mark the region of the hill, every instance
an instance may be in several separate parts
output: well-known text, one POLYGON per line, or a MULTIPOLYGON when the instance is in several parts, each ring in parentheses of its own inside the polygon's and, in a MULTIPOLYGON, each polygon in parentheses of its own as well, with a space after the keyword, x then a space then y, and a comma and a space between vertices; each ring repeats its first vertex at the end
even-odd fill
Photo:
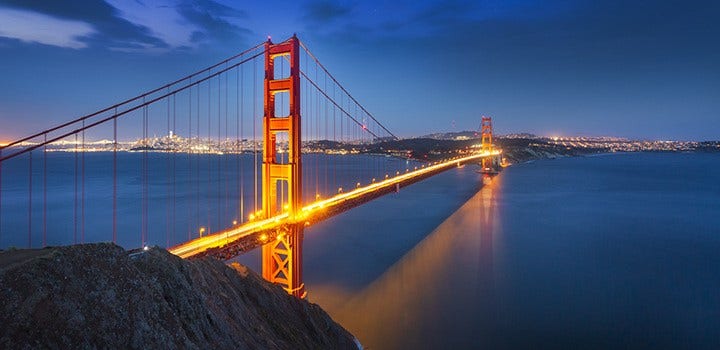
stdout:
POLYGON ((101 243, 31 250, 11 250, 0 253, 0 348, 141 348, 286 349, 356 349, 354 337, 329 317, 319 306, 290 296, 278 286, 270 284, 247 268, 237 264, 230 266, 211 258, 183 260, 159 248, 129 252, 116 245, 101 243))

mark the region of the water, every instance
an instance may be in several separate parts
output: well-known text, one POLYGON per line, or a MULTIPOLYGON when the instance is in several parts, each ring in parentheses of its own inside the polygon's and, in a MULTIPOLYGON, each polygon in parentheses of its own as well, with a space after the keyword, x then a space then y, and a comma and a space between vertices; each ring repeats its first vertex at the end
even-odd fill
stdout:
MULTIPOLYGON (((310 300, 319 304, 371 349, 477 349, 637 348, 720 349, 720 154, 662 154, 626 154, 538 161, 509 168, 478 193, 479 176, 470 165, 412 186, 403 191, 365 205, 307 231, 305 249, 305 275, 310 300)), ((257 256, 245 256, 249 263, 256 263, 257 256)))
MULTIPOLYGON (((304 247, 304 274, 310 301, 318 303, 371 349, 471 349, 641 348, 720 349, 720 154, 650 153, 544 160, 510 167, 483 188, 475 165, 452 170, 378 199, 307 229, 304 247)), ((175 215, 199 209, 206 213, 220 208, 226 178, 238 179, 231 165, 224 176, 213 175, 220 158, 204 154, 194 161, 201 173, 177 171, 175 215), (193 182, 213 194, 197 207, 193 182)), ((27 207, 11 204, 26 197, 25 171, 20 167, 13 170, 3 169, 3 245, 24 245, 28 234, 10 228, 25 223, 27 207)), ((162 215, 158 222, 151 222, 150 240, 162 245, 170 228, 165 221, 172 206, 164 195, 171 192, 165 175, 151 181, 152 208, 162 215)), ((54 208, 72 216, 74 192, 71 185, 75 170, 57 167, 47 181, 61 190, 50 198, 54 208)), ((129 170, 119 181, 121 194, 133 219, 139 220, 140 179, 129 170)), ((107 199, 111 159, 99 155, 87 164, 106 170, 88 182, 87 195, 107 199)), ((345 169, 333 175, 306 175, 306 187, 335 176, 352 187, 353 175, 365 158, 342 157, 345 169)), ((99 223, 107 227, 107 209, 88 207, 87 227, 99 223)), ((72 243, 72 226, 48 237, 49 242, 72 243)), ((138 246, 138 224, 123 223, 120 228, 132 236, 129 246, 138 246)), ((237 258, 259 272, 259 250, 237 258)), ((127 154, 121 162, 139 168, 139 154, 127 154)), ((181 240, 193 224, 182 221, 175 240, 181 240)), ((252 176, 253 160, 243 158, 245 179, 252 176)), ((87 239, 108 240, 108 229, 96 235, 89 229, 87 239)), ((155 167, 168 166, 166 155, 155 154, 155 167)), ((306 161, 307 171, 326 161, 321 157, 306 161)), ((401 169, 407 165, 402 160, 379 158, 401 169)), ((52 221, 52 228, 71 226, 71 221, 52 221)), ((33 176, 36 183, 42 175, 36 162, 33 176)), ((38 245, 39 231, 35 226, 32 239, 38 245)), ((246 206, 253 201, 246 189, 246 206)), ((186 168, 177 158, 177 169, 186 168)), ((52 157, 73 157, 67 154, 52 157)))
MULTIPOLYGON (((114 181, 114 159, 112 153, 104 152, 91 153, 33 152, 32 158, 26 155, 2 163, 0 185, 0 249, 11 247, 38 247, 44 245, 59 245, 87 242, 113 241, 113 182, 117 183, 117 243, 127 248, 134 248, 146 245, 172 246, 198 236, 201 228, 206 233, 218 231, 248 220, 251 213, 261 209, 261 154, 256 158, 251 154, 189 154, 122 152, 117 153, 117 175, 114 181)), ((303 196, 306 203, 313 201, 317 195, 326 198, 337 193, 338 188, 352 189, 359 183, 366 185, 374 178, 379 181, 387 174, 391 175, 414 168, 419 163, 392 157, 365 155, 344 155, 306 154, 303 158, 303 196)), ((284 188, 277 191, 287 201, 284 188)))

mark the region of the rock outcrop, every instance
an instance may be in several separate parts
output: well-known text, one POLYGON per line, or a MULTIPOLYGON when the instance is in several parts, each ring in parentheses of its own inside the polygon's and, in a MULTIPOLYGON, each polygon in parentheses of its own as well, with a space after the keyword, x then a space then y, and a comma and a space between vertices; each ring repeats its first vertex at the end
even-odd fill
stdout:
POLYGON ((116 245, 103 243, 30 250, 13 250, 0 253, 0 348, 10 349, 35 348, 145 348, 280 349, 357 349, 353 336, 330 318, 319 306, 289 296, 279 287, 268 283, 252 271, 241 265, 228 266, 214 259, 183 260, 159 248, 129 252, 116 245))

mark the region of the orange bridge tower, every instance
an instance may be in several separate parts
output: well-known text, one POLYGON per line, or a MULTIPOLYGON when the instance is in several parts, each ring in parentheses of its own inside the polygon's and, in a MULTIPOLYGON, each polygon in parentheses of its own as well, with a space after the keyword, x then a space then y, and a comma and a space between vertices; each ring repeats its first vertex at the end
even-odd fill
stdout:
MULTIPOLYGON (((491 152, 493 149, 492 141, 493 135, 492 121, 491 117, 482 116, 481 123, 481 152, 491 152)), ((493 157, 486 157, 482 159, 482 172, 489 172, 494 171, 493 157)))
POLYGON ((306 295, 302 275, 302 259, 303 225, 295 222, 294 217, 299 214, 302 207, 302 187, 300 89, 299 41, 296 35, 284 42, 274 45, 269 38, 265 46, 264 112, 263 123, 262 204, 263 216, 268 218, 286 210, 291 222, 281 229, 273 240, 262 247, 262 272, 265 279, 273 283, 280 284, 288 293, 303 299, 306 295), (289 115, 276 115, 275 97, 279 93, 287 93, 289 97, 289 115), (288 59, 290 66, 289 76, 275 79, 275 59, 288 59), (277 153, 277 134, 287 134, 288 154, 287 160, 277 153), (278 196, 278 190, 287 193, 287 202, 283 204, 284 196, 278 196))

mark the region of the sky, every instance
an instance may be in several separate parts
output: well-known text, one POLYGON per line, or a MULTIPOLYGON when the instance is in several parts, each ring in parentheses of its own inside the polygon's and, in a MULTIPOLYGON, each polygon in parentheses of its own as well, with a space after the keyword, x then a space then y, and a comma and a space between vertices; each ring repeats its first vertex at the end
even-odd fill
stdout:
POLYGON ((406 137, 439 132, 478 129, 482 115, 492 116, 496 134, 528 132, 548 136, 614 136, 638 139, 688 140, 720 140, 720 1, 506 0, 293 1, 289 0, 240 1, 216 0, 74 0, 0 0, 0 142, 16 139, 107 106, 200 69, 272 37, 277 42, 295 33, 351 93, 395 134, 406 137))

